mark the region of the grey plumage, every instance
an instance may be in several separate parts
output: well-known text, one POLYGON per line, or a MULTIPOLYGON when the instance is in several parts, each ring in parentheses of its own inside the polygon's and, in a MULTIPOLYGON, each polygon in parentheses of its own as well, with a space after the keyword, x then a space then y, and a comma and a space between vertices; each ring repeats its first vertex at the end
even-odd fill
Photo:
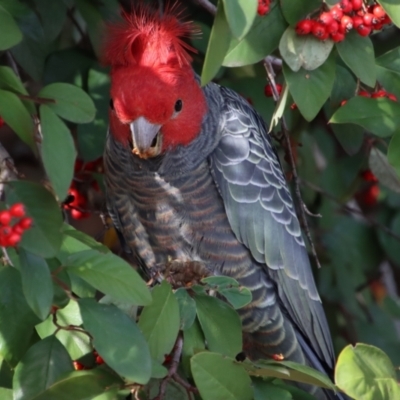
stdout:
MULTIPOLYGON (((204 88, 209 110, 203 121, 201 132, 193 142, 186 146, 181 146, 153 159, 140 159, 108 135, 104 159, 105 163, 108 210, 125 243, 126 250, 132 252, 138 263, 146 270, 165 264, 171 259, 203 261, 212 274, 230 275, 252 291, 253 299, 249 305, 239 311, 242 321, 247 355, 254 357, 264 357, 282 353, 286 359, 309 364, 328 373, 332 372, 334 357, 329 330, 312 274, 300 228, 279 162, 261 118, 244 99, 232 91, 211 83, 204 88)), ((319 390, 315 393, 319 399, 337 398, 332 392, 319 390)))

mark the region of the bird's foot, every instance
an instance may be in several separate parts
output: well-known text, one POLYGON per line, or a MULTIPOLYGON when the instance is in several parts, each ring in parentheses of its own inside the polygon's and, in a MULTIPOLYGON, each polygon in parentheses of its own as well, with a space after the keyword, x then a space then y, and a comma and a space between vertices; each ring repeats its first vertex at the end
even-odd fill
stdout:
POLYGON ((201 283, 201 281, 203 278, 211 275, 211 273, 204 263, 199 261, 192 261, 172 260, 164 265, 163 267, 159 268, 158 272, 162 274, 165 280, 167 280, 175 289, 180 287, 184 287, 188 288, 201 283))

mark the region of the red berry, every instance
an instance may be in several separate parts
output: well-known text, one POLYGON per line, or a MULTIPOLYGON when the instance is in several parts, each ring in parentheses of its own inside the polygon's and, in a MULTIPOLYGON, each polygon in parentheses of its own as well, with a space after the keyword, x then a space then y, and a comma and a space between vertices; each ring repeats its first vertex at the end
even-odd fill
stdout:
POLYGON ((373 25, 373 29, 377 31, 381 30, 382 29, 384 24, 381 22, 380 23, 374 24, 373 25))
POLYGON ((374 98, 383 98, 387 96, 387 92, 384 90, 378 90, 378 91, 371 94, 371 97, 374 98))
POLYGON ((360 16, 355 16, 351 19, 353 19, 353 28, 358 29, 358 27, 364 24, 363 18, 360 16))
POLYGON ((359 96, 366 97, 371 97, 369 92, 362 90, 360 90, 358 94, 359 96))
POLYGON ((341 27, 347 31, 351 30, 353 27, 353 21, 352 17, 348 16, 349 15, 344 15, 340 21, 341 27))
POLYGON ((14 247, 21 241, 21 235, 17 233, 13 232, 7 239, 7 246, 14 247))
POLYGON ((342 100, 340 104, 340 106, 344 106, 347 102, 347 100, 342 100))
POLYGON ((354 10, 351 2, 350 0, 343 0, 339 3, 339 7, 342 9, 343 13, 347 14, 354 10))
POLYGON ((25 230, 29 229, 32 225, 33 221, 32 218, 28 217, 24 217, 19 221, 17 225, 21 227, 24 231, 25 230))
POLYGON ((96 364, 100 365, 105 363, 104 362, 104 361, 102 357, 98 355, 97 355, 95 360, 96 364))
POLYGON ((0 128, 4 125, 4 121, 2 117, 0 117, 0 128))
POLYGON ((270 84, 267 84, 264 89, 264 93, 266 97, 272 97, 273 95, 273 93, 272 88, 270 84))
POLYGON ((318 21, 325 25, 330 25, 334 20, 332 14, 329 12, 323 12, 319 17, 318 21))
POLYGON ((365 37, 366 36, 367 36, 371 33, 371 29, 372 30, 370 26, 366 26, 362 25, 357 28, 357 30, 358 34, 365 37))
POLYGON ((335 20, 340 21, 343 16, 343 12, 341 8, 337 5, 334 5, 330 11, 330 12, 332 16, 335 20))
POLYGON ((374 184, 366 191, 362 197, 362 201, 363 201, 365 205, 372 206, 376 204, 380 191, 379 186, 376 184, 374 184))
POLYGON ((354 11, 357 11, 361 9, 363 4, 363 0, 352 0, 351 3, 352 3, 352 7, 354 11))
POLYGON ((12 218, 11 213, 7 210, 3 210, 5 211, 0 211, 0 224, 6 226, 10 224, 12 218))
POLYGON ((25 214, 25 208, 23 204, 21 203, 16 203, 10 207, 9 211, 12 217, 14 217, 19 218, 24 216, 25 214))
POLYGON ((85 368, 83 364, 77 361, 73 361, 73 366, 75 370, 84 370, 85 368))
POLYGON ((383 24, 391 24, 392 22, 390 17, 386 14, 382 21, 383 24))
POLYGON ((364 25, 369 26, 371 26, 376 19, 374 15, 371 13, 366 13, 365 15, 364 13, 363 19, 364 25))
POLYGON ((269 11, 269 6, 265 5, 259 5, 257 11, 257 13, 261 16, 265 16, 269 11))
POLYGON ((24 230, 19 224, 15 224, 12 228, 12 230, 13 232, 18 234, 21 235, 23 234, 24 230))
POLYGON ((299 21, 296 25, 295 30, 298 35, 305 35, 309 34, 312 30, 313 26, 314 26, 315 22, 309 19, 299 21))
POLYGON ((380 5, 375 5, 373 8, 372 12, 375 17, 379 19, 381 19, 385 18, 386 14, 386 13, 380 5))
POLYGON ((339 23, 337 21, 333 20, 330 24, 326 26, 327 31, 332 35, 335 35, 339 30, 339 23))
POLYGON ((294 104, 291 104, 290 108, 292 109, 290 110, 296 110, 298 107, 296 103, 292 103, 294 104))
POLYGON ((329 34, 325 26, 320 23, 316 22, 312 29, 312 34, 316 37, 321 40, 324 40, 328 38, 329 34))
POLYGON ((333 34, 331 34, 331 39, 335 42, 337 43, 343 41, 345 38, 345 34, 341 32, 337 32, 333 34))
POLYGON ((378 180, 374 174, 373 174, 371 170, 366 170, 362 172, 361 175, 363 179, 363 180, 376 183, 378 180))
POLYGON ((73 209, 72 208, 71 213, 72 218, 76 219, 77 220, 84 219, 88 217, 89 217, 89 213, 80 211, 81 210, 73 209))
POLYGON ((392 93, 388 93, 387 96, 390 100, 398 102, 396 101, 398 101, 397 97, 393 94, 392 93))

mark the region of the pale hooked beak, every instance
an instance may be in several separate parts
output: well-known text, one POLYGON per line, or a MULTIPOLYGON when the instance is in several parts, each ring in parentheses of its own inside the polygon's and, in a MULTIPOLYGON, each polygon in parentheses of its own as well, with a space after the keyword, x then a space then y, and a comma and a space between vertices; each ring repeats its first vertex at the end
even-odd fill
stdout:
POLYGON ((162 140, 162 136, 160 130, 161 125, 153 124, 148 121, 143 117, 139 117, 134 121, 130 123, 130 127, 132 139, 132 146, 133 144, 132 152, 137 155, 141 158, 149 158, 157 156, 161 153, 162 140))

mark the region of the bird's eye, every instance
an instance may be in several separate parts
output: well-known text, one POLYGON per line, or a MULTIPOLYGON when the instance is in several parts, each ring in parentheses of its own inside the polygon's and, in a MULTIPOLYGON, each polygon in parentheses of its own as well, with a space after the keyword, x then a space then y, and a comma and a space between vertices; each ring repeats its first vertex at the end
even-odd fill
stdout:
POLYGON ((110 99, 109 105, 112 111, 113 109, 114 111, 114 106, 113 101, 114 100, 110 99))
POLYGON ((178 99, 175 104, 175 112, 178 112, 182 110, 183 104, 182 100, 178 99))

